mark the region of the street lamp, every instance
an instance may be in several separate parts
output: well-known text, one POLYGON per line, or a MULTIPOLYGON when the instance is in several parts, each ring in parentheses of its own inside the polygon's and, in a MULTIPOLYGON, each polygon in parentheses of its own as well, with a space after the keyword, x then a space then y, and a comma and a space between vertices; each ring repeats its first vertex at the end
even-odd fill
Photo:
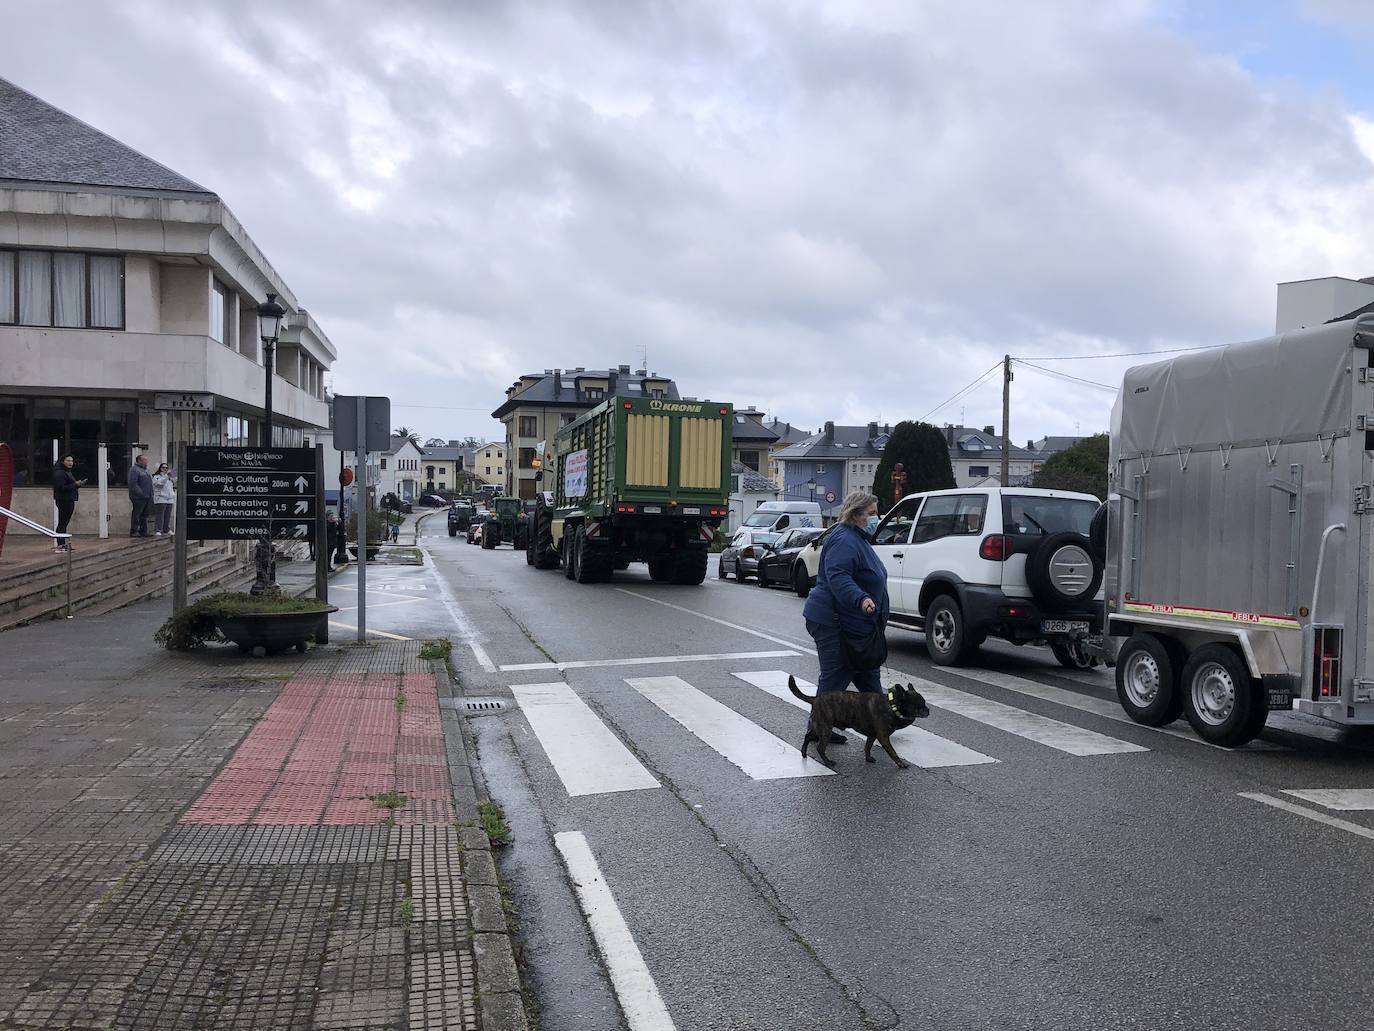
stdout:
MULTIPOLYGON (((273 445, 272 420, 272 384, 275 348, 286 311, 277 301, 277 295, 269 292, 264 302, 257 307, 259 334, 264 346, 265 390, 262 446, 268 448, 273 445)), ((275 565, 269 513, 268 527, 255 547, 255 581, 249 591, 253 594, 276 593, 279 589, 275 582, 275 565)))
POLYGON ((810 490, 810 501, 814 502, 816 486, 817 485, 814 479, 809 479, 805 485, 810 490))

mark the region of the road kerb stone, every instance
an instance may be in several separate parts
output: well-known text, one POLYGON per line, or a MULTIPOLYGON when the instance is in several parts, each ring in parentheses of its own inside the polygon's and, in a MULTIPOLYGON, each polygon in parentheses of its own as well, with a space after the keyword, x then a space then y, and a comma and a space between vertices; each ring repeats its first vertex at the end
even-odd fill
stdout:
POLYGON ((470 922, 474 932, 488 932, 507 933, 508 930, 500 892, 497 887, 487 885, 467 884, 470 922))
POLYGON ((492 854, 488 848, 466 849, 462 852, 462 876, 467 885, 500 885, 492 854))
POLYGON ((472 938, 477 964, 479 994, 484 996, 490 993, 518 993, 520 988, 519 976, 508 935, 501 933, 475 933, 472 938))
POLYGON ((528 1025, 522 998, 519 993, 483 993, 481 999, 482 1031, 528 1031, 528 1025))

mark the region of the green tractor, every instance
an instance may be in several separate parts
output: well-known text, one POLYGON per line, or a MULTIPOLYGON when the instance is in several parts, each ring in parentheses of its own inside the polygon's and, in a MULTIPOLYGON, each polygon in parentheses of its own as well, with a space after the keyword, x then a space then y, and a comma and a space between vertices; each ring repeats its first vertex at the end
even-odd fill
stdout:
POLYGON ((493 549, 503 543, 510 544, 517 550, 525 550, 528 524, 524 511, 524 504, 521 499, 512 497, 497 497, 491 503, 491 511, 483 528, 481 546, 485 549, 493 549))

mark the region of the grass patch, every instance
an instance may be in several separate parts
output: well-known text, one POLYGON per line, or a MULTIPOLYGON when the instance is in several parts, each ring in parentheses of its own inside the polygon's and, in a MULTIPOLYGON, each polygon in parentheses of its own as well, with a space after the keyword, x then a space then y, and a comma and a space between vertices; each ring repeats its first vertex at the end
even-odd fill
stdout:
POLYGON ((446 660, 450 657, 452 649, 452 643, 447 637, 434 640, 426 641, 420 651, 420 658, 429 660, 436 659, 446 660))
POLYGON ((405 805, 408 800, 406 795, 391 789, 386 792, 368 796, 379 808, 383 808, 393 812, 405 805))
POLYGON ((169 617, 155 633, 154 639, 157 644, 170 650, 187 651, 199 648, 207 643, 225 640, 216 628, 215 619, 220 616, 252 614, 281 614, 324 611, 331 607, 329 603, 313 598, 299 598, 285 593, 254 595, 243 592, 222 592, 195 602, 169 617))
POLYGON ((415 910, 413 899, 408 896, 400 903, 398 914, 400 922, 404 925, 408 925, 414 920, 415 910))
POLYGON ((497 802, 487 801, 478 804, 480 825, 493 846, 503 847, 509 845, 512 839, 512 832, 501 806, 497 802))

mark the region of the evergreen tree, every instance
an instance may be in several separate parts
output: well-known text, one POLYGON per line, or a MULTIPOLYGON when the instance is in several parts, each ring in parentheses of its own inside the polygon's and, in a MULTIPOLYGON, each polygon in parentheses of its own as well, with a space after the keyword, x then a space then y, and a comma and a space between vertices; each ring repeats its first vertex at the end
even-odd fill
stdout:
POLYGON ((880 512, 887 512, 898 499, 894 497, 891 473, 896 464, 902 464, 907 478, 903 490, 905 494, 923 491, 954 488, 955 483, 948 447, 943 433, 935 426, 920 422, 904 421, 897 424, 890 435, 875 473, 874 492, 878 496, 880 512))
POLYGON ((1107 490, 1109 447, 1109 436, 1104 433, 1085 438, 1066 449, 1051 456, 1033 478, 1032 485, 1036 487, 1090 493, 1105 501, 1107 490))

